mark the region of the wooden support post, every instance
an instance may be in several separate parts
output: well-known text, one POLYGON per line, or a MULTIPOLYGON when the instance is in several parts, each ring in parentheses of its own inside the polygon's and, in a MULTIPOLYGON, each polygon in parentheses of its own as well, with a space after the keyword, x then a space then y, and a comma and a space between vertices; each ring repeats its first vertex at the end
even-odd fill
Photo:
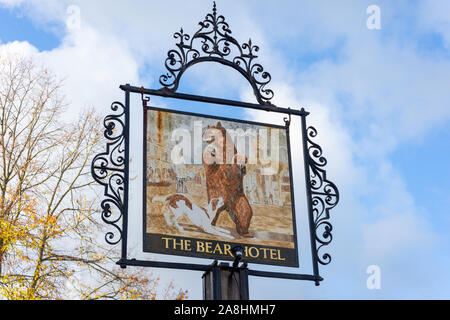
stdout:
POLYGON ((203 294, 204 300, 249 300, 248 273, 247 265, 245 263, 240 267, 232 267, 227 263, 222 263, 218 265, 216 260, 211 266, 210 269, 205 272, 203 276, 203 294))

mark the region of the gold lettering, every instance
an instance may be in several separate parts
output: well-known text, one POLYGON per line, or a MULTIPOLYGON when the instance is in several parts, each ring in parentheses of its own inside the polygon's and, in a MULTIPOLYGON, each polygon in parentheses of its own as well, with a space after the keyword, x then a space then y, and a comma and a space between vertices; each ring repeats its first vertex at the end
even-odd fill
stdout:
POLYGON ((163 237, 160 239, 165 240, 165 248, 168 249, 168 244, 169 240, 173 240, 170 238, 163 237))
POLYGON ((210 242, 206 242, 206 252, 208 253, 212 253, 211 248, 212 250, 212 243, 210 242))
POLYGON ((173 239, 173 249, 176 250, 178 245, 179 247, 180 245, 180 250, 184 250, 184 240, 180 240, 178 244, 176 239, 173 239))
POLYGON ((277 260, 276 251, 275 249, 270 249, 270 259, 273 260, 277 260))
POLYGON ((282 250, 277 250, 278 252, 278 260, 285 261, 286 259, 285 258, 281 258, 281 252, 280 251, 282 250))
POLYGON ((252 258, 258 258, 259 254, 259 250, 255 247, 250 247, 248 250, 249 256, 252 258), (253 253, 253 250, 257 252, 255 253, 253 253))
POLYGON ((191 240, 184 240, 185 244, 185 251, 189 251, 193 250, 191 248, 191 240))
POLYGON ((204 252, 205 250, 204 243, 200 241, 197 241, 197 252, 204 252))
POLYGON ((223 255, 222 248, 221 250, 220 244, 216 244, 215 248, 214 249, 213 254, 216 254, 216 251, 218 251, 220 255, 223 255))
POLYGON ((231 249, 231 245, 229 244, 224 244, 224 255, 227 255, 232 256, 231 249))
POLYGON ((267 250, 270 250, 267 248, 261 248, 260 250, 264 251, 263 252, 263 258, 266 259, 267 259, 267 250))

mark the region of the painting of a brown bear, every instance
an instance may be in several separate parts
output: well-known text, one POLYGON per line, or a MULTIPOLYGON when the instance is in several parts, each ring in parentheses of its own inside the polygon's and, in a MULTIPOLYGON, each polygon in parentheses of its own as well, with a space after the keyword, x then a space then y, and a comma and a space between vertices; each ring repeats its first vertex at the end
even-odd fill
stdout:
POLYGON ((286 127, 238 119, 228 119, 220 117, 149 107, 146 112, 145 176, 144 252, 226 259, 230 258, 229 250, 238 245, 251 250, 245 258, 253 262, 297 266, 296 253, 295 224, 289 158, 288 133, 286 127))
POLYGON ((248 231, 253 214, 252 208, 244 192, 243 179, 246 173, 246 164, 247 160, 244 155, 238 155, 236 148, 225 128, 219 122, 213 126, 208 126, 203 136, 203 140, 209 144, 207 148, 203 151, 202 161, 206 174, 206 179, 208 200, 213 198, 222 197, 224 200, 224 204, 217 212, 211 224, 215 225, 220 214, 225 210, 229 213, 230 217, 236 226, 236 230, 241 236, 248 237, 254 236, 248 231))

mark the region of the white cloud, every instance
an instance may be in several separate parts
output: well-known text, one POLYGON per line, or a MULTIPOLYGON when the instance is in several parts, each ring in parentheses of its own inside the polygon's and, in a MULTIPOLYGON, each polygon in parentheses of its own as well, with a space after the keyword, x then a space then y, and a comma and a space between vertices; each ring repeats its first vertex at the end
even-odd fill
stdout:
POLYGON ((23 56, 25 57, 34 55, 38 53, 38 50, 27 42, 23 42, 15 41, 8 43, 4 44, 0 44, 0 56, 3 57, 7 56, 11 57, 18 56, 23 56))
POLYGON ((100 34, 95 30, 86 25, 81 29, 66 35, 59 47, 53 50, 40 52, 33 46, 27 42, 14 42, 6 44, 0 46, 1 50, 10 54, 19 54, 33 59, 36 63, 46 65, 58 78, 63 80, 64 85, 62 89, 68 103, 67 114, 71 116, 78 115, 82 109, 93 107, 102 113, 107 112, 112 101, 123 99, 123 95, 118 86, 127 82, 134 83, 139 83, 138 66, 128 48, 122 46, 118 40, 106 34, 100 34))
POLYGON ((139 82, 138 71, 138 66, 128 48, 122 46, 118 40, 106 34, 101 34, 85 24, 83 28, 67 35, 60 47, 51 51, 43 52, 40 56, 43 62, 65 79, 65 88, 68 93, 68 98, 71 105, 80 108, 91 106, 104 110, 110 105, 112 99, 124 99, 118 86, 127 82, 134 83, 139 82))

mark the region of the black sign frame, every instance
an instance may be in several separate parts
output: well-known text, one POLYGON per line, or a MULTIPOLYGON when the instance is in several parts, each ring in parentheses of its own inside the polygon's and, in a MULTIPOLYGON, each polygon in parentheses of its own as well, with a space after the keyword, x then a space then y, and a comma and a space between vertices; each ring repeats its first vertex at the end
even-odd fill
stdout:
MULTIPOLYGON (((143 126, 144 132, 144 141, 147 141, 147 119, 149 111, 158 111, 167 113, 184 115, 237 123, 275 128, 276 129, 285 130, 287 147, 287 153, 289 168, 289 174, 290 194, 292 210, 293 237, 294 247, 293 249, 261 245, 247 245, 244 243, 237 243, 232 246, 242 246, 245 252, 254 248, 258 249, 258 258, 252 258, 250 254, 244 254, 244 259, 249 263, 263 264, 290 267, 299 267, 298 254, 298 246, 296 224, 295 197, 294 195, 290 140, 289 131, 289 124, 287 120, 284 126, 245 120, 229 118, 163 108, 149 106, 145 103, 144 108, 144 122, 143 126), (276 258, 281 257, 286 260, 285 264, 276 259, 272 261, 269 257, 274 254, 276 258), (261 255, 261 251, 263 251, 262 258, 261 255)), ((145 173, 147 169, 147 145, 145 142, 144 146, 143 173, 143 219, 144 223, 143 234, 143 251, 148 252, 173 255, 225 260, 229 260, 233 261, 235 257, 228 255, 216 255, 196 252, 195 247, 196 241, 202 241, 194 238, 175 236, 170 236, 177 241, 189 241, 193 246, 192 250, 185 252, 182 250, 174 250, 163 248, 161 240, 163 236, 166 239, 167 235, 160 236, 155 234, 149 234, 146 232, 147 226, 147 179, 145 173), (154 245, 150 246, 151 241, 154 245), (159 242, 158 246, 155 242, 159 242)), ((205 244, 210 244, 214 248, 217 244, 221 248, 225 248, 230 244, 226 241, 209 240, 200 243, 205 244)))

